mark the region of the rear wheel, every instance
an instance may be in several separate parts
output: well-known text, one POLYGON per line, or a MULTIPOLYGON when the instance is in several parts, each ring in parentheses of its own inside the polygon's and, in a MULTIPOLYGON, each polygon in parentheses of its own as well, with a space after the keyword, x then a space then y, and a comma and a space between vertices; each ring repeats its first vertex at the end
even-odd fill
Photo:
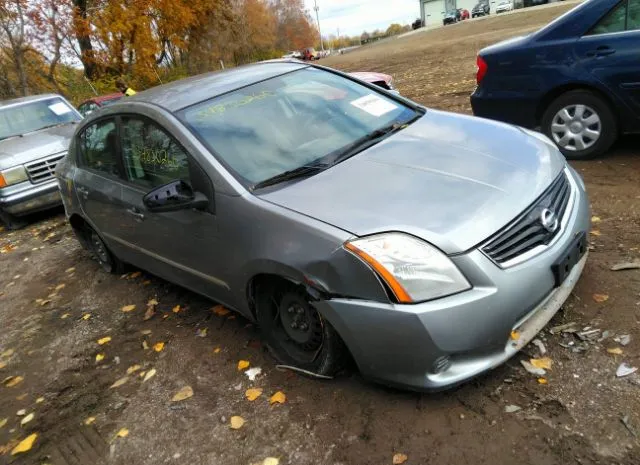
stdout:
POLYGON ((599 156, 608 150, 617 138, 617 126, 615 117, 607 103, 602 98, 587 90, 575 90, 563 94, 551 103, 544 113, 542 120, 542 130, 558 147, 567 159, 589 159, 599 156))
POLYGON ((15 230, 20 229, 24 227, 28 224, 26 220, 11 214, 0 209, 0 222, 4 225, 6 229, 11 230, 15 230))
POLYGON ((88 244, 90 250, 95 258, 103 269, 108 273, 119 274, 123 273, 124 269, 124 265, 108 248, 102 239, 93 229, 89 228, 87 232, 88 244))
POLYGON ((303 288, 284 280, 268 280, 256 288, 256 306, 257 318, 264 342, 274 357, 283 363, 323 376, 333 376, 344 366, 347 351, 341 338, 332 326, 314 307, 310 298, 303 288))

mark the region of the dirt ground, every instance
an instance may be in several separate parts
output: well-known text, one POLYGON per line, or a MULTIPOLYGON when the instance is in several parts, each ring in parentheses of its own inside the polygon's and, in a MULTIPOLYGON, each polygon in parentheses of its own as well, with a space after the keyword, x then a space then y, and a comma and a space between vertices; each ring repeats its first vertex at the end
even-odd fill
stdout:
MULTIPOLYGON (((240 316, 212 312, 214 303, 146 274, 133 271, 123 277, 104 274, 76 242, 60 211, 34 217, 31 226, 18 232, 0 232, 0 380, 0 463, 49 465, 122 464, 250 465, 271 457, 291 465, 391 464, 395 453, 407 454, 407 464, 625 464, 640 464, 640 376, 615 377, 621 362, 640 367, 640 270, 610 271, 611 265, 640 258, 640 138, 623 139, 608 156, 596 161, 573 164, 585 177, 595 217, 588 265, 571 298, 540 337, 554 363, 542 385, 518 363, 539 353, 532 345, 505 365, 453 391, 437 394, 421 394, 394 390, 369 383, 353 370, 332 381, 318 381, 279 371, 260 343, 255 328, 240 316), (573 332, 550 334, 548 328, 570 322, 597 329, 593 342, 584 342, 573 332), (14 457, 10 452, 24 437, 37 434, 32 450, 14 457), (241 359, 263 370, 253 382, 237 366, 241 359), (183 387, 190 386, 194 396, 178 403, 171 399, 183 387), (150 298, 159 301, 153 318, 143 319, 150 298), (286 395, 285 403, 270 405, 268 399, 279 390, 286 395), (262 389, 261 397, 249 402, 244 392, 253 387, 262 389), (242 416, 246 423, 238 430, 230 429, 231 416, 242 416), (618 344, 614 337, 629 334, 629 345, 618 344), (97 342, 107 336, 112 340, 101 345, 97 342), (507 414, 506 406, 521 408, 507 414), (135 304, 133 311, 121 310, 135 304)), ((469 113, 468 96, 473 87, 474 55, 482 46, 536 27, 567 8, 562 6, 421 32, 327 60, 325 64, 348 70, 372 70, 393 73, 401 93, 429 106, 469 113)))

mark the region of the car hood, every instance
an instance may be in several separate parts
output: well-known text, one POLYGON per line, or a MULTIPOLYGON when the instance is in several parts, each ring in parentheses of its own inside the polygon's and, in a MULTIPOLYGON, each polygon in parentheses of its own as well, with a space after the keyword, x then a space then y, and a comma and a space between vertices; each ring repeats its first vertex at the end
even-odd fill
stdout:
POLYGON ((76 124, 70 123, 64 125, 36 131, 28 133, 22 136, 14 137, 0 141, 0 170, 13 166, 26 163, 31 161, 67 150, 71 139, 76 128, 76 124))
POLYGON ((403 231, 421 238, 437 246, 447 253, 465 252, 483 241, 516 217, 540 195, 558 175, 565 165, 564 159, 555 148, 514 126, 477 118, 434 111, 429 111, 412 125, 353 157, 316 175, 258 195, 262 199, 330 224, 358 236, 387 231, 403 231))

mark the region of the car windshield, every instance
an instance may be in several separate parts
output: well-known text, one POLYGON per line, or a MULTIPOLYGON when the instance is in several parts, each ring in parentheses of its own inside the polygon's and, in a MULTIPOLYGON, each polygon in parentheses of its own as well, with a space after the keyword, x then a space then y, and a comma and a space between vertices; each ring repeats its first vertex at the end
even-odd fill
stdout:
POLYGON ((80 120, 80 118, 74 110, 62 99, 57 97, 19 104, 4 108, 0 107, 0 140, 21 135, 41 129, 80 120))
POLYGON ((354 144, 396 123, 400 126, 413 120, 420 114, 414 109, 367 87, 338 75, 314 68, 306 68, 254 84, 185 109, 180 114, 188 126, 242 182, 255 185, 279 175, 314 164, 324 163, 328 166, 342 160, 341 153, 354 150, 354 144))

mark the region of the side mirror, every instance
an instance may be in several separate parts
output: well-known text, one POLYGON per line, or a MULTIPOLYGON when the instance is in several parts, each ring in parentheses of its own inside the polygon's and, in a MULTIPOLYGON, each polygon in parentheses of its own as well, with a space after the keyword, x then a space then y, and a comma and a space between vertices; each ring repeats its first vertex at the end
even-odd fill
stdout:
POLYGON ((209 202, 205 195, 198 192, 194 192, 189 184, 181 180, 177 180, 153 189, 143 197, 143 202, 149 211, 154 212, 169 212, 187 209, 204 209, 208 206, 209 202))

